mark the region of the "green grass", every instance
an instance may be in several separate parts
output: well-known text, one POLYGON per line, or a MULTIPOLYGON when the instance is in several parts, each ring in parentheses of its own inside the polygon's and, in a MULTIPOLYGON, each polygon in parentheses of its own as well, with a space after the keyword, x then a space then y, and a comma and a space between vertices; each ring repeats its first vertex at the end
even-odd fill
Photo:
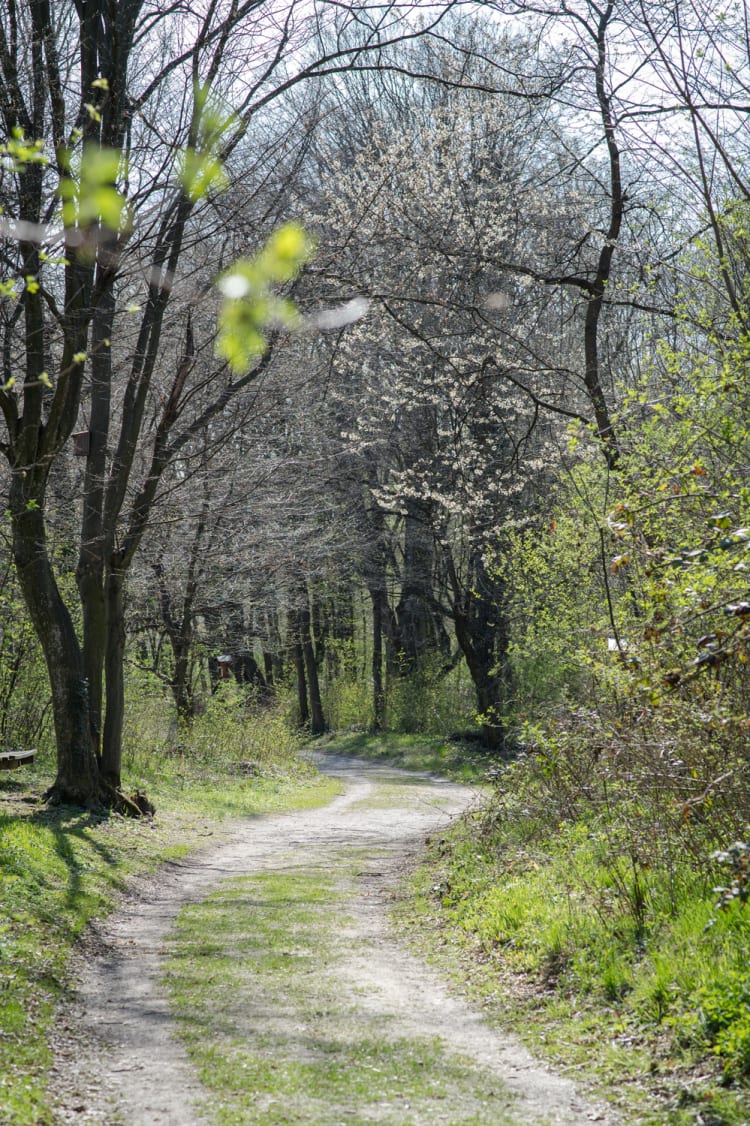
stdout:
POLYGON ((528 839, 520 818, 498 822, 476 819, 458 826, 434 849, 416 877, 403 925, 426 940, 426 948, 449 965, 489 1007, 554 1064, 617 1095, 631 1120, 651 1126, 748 1126, 750 1108, 750 911, 737 905, 717 916, 703 880, 684 868, 666 880, 663 873, 610 857, 600 836, 585 826, 561 826, 546 839, 528 839))
POLYGON ((270 751, 257 754, 259 774, 243 773, 248 747, 239 744, 234 756, 227 731, 221 741, 192 756, 188 747, 178 754, 142 740, 139 750, 129 750, 126 765, 126 785, 144 789, 158 809, 154 821, 134 821, 115 815, 66 807, 46 808, 39 797, 51 780, 53 764, 43 756, 34 767, 0 775, 0 869, 2 876, 0 915, 0 1114, 4 1126, 45 1126, 54 1122, 45 1079, 51 1060, 49 1040, 58 1005, 65 996, 69 957, 89 920, 108 912, 132 875, 152 870, 225 832, 226 819, 324 803, 341 789, 336 781, 320 777, 296 758, 295 744, 287 738, 275 761, 270 751))
POLYGON ((204 1110, 219 1126, 278 1126, 279 1122, 326 1126, 345 1121, 359 1126, 377 1121, 388 1126, 447 1123, 455 1126, 501 1126, 509 1122, 497 1080, 449 1051, 439 1038, 398 1034, 383 1014, 358 1007, 355 992, 343 985, 336 968, 348 945, 341 933, 347 924, 344 884, 349 855, 334 863, 336 878, 318 868, 298 868, 292 874, 275 872, 229 882, 220 892, 181 913, 173 937, 166 979, 185 1043, 207 1089, 213 1093, 204 1110))
POLYGON ((497 762, 497 755, 484 750, 478 745, 449 740, 436 736, 387 732, 376 734, 350 732, 334 734, 329 740, 321 740, 316 745, 325 750, 386 764, 412 771, 433 772, 457 781, 470 782, 481 782, 497 762))

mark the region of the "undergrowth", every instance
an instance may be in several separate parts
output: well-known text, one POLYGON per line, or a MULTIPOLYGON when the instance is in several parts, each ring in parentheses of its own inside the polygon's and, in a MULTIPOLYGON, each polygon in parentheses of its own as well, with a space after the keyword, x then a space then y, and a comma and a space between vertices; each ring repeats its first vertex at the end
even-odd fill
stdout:
POLYGON ((462 952, 464 974, 484 998, 503 997, 498 1007, 535 1046, 572 1070, 614 1090, 637 1122, 675 1126, 746 1126, 750 1118, 750 909, 746 904, 747 850, 740 844, 718 853, 717 827, 705 818, 685 817, 681 806, 633 785, 633 763, 626 778, 598 754, 558 737, 549 745, 539 740, 517 761, 502 765, 494 774, 494 795, 488 804, 436 842, 416 881, 419 918, 433 923, 443 942, 448 934, 462 952))

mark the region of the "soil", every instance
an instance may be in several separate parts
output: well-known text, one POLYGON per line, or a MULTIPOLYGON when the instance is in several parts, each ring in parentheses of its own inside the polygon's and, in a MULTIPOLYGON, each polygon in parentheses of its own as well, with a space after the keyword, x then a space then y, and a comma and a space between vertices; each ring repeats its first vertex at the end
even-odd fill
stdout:
POLYGON ((340 963, 341 989, 356 996, 364 1014, 369 1010, 387 1011, 394 1035, 439 1037, 448 1047, 493 1072, 511 1098, 518 1125, 577 1126, 590 1122, 619 1126, 613 1111, 585 1099, 570 1080, 554 1074, 533 1058, 516 1040, 494 1029, 395 937, 389 920, 391 903, 405 865, 428 835, 439 832, 476 799, 472 789, 426 776, 412 775, 393 797, 394 770, 328 755, 319 762, 321 769, 345 779, 346 791, 325 808, 251 819, 235 826, 228 840, 161 869, 157 875, 137 882, 118 910, 92 931, 78 968, 77 993, 61 1017, 50 1089, 57 1093, 56 1124, 151 1126, 210 1126, 205 1093, 175 1032, 167 997, 160 983, 165 961, 164 945, 179 910, 210 895, 223 880, 302 863, 335 866, 336 858, 356 853, 364 858, 347 909, 349 955, 340 963))

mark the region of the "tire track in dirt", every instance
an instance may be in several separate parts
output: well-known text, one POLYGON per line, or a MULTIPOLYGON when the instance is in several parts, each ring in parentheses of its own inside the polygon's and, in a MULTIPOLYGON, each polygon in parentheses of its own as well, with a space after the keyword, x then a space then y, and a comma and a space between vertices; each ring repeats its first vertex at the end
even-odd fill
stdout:
POLYGON ((515 1099, 519 1125, 580 1126, 588 1121, 618 1126, 613 1113, 584 1101, 571 1082, 548 1071, 514 1040, 490 1028, 474 1010, 448 990, 436 974, 400 946, 388 929, 388 900, 406 856, 413 852, 428 833, 437 832, 472 803, 475 794, 467 787, 411 774, 395 800, 378 801, 379 789, 405 777, 396 771, 334 756, 324 756, 320 768, 346 780, 346 791, 324 808, 248 820, 238 825, 229 840, 163 868, 154 877, 137 881, 123 906, 95 930, 85 961, 81 959, 79 984, 72 1007, 64 1015, 49 1087, 60 1094, 55 1121, 61 1126, 76 1122, 80 1126, 210 1126, 212 1117, 200 1109, 207 1097, 177 1036, 161 981, 165 957, 164 944, 179 910, 210 895, 223 880, 302 863, 332 864, 349 850, 371 850, 373 858, 346 904, 350 922, 350 954, 341 968, 342 984, 354 992, 365 1011, 386 1013, 393 1028, 405 1035, 439 1036, 453 1049, 493 1072, 515 1099))

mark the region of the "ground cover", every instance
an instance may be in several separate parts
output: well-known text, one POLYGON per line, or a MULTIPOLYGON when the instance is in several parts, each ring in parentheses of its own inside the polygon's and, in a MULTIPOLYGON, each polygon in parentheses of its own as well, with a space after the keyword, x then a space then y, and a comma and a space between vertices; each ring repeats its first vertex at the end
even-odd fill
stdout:
POLYGON ((63 1035, 59 1007, 69 983, 68 970, 71 956, 91 919, 108 914, 132 876, 154 870, 225 833, 230 819, 328 801, 337 785, 329 779, 321 779, 287 747, 275 762, 256 762, 251 774, 242 772, 243 759, 223 754, 219 743, 212 758, 149 748, 149 755, 130 755, 130 780, 145 788, 158 809, 155 819, 133 820, 99 810, 45 805, 40 797, 49 781, 52 764, 43 757, 31 768, 0 775, 0 869, 3 873, 0 906, 0 1103, 3 1123, 14 1126, 39 1126, 53 1121, 47 1079, 51 1058, 51 1037, 63 1035))
POLYGON ((668 895, 663 874, 612 858, 609 845, 590 825, 568 824, 545 836, 520 814, 498 818, 490 811, 465 820, 432 844, 412 884, 412 897, 401 912, 402 924, 421 948, 459 978, 492 1015, 517 1032, 531 1048, 567 1073, 597 1081, 612 1092, 633 1121, 654 1126, 744 1126, 750 1121, 750 1096, 748 1043, 750 916, 737 900, 725 911, 715 910, 716 895, 686 867, 674 869, 668 895))
POLYGON ((402 734, 394 732, 382 732, 375 734, 359 731, 332 734, 319 744, 323 748, 327 747, 342 755, 360 756, 370 761, 385 763, 410 771, 427 771, 462 782, 484 784, 488 773, 497 762, 496 754, 485 749, 476 739, 469 741, 459 735, 453 738, 415 734, 402 734))

